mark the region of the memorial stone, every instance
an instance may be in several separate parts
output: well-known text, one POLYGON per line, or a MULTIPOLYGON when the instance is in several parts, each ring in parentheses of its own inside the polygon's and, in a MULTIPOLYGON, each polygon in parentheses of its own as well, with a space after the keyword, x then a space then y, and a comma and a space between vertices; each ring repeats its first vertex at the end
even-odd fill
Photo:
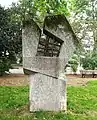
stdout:
POLYGON ((78 44, 78 41, 69 23, 64 15, 55 15, 53 16, 47 16, 44 21, 43 31, 44 37, 42 37, 42 32, 38 25, 32 20, 30 21, 26 21, 24 24, 23 32, 22 33, 23 53, 23 64, 24 72, 29 75, 30 85, 30 94, 29 98, 30 104, 30 111, 37 111, 42 110, 51 111, 55 111, 66 110, 67 103, 66 92, 66 79, 64 73, 64 69, 69 59, 72 55, 78 44))

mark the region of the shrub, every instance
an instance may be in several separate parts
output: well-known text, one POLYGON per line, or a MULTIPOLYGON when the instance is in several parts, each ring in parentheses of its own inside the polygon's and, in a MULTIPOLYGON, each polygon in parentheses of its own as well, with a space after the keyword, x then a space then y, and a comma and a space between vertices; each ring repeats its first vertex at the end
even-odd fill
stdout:
POLYGON ((82 59, 81 62, 84 69, 92 69, 93 70, 97 68, 97 53, 96 53, 92 52, 94 53, 88 54, 86 55, 85 58, 82 59))
POLYGON ((71 67, 73 72, 76 72, 78 67, 79 61, 79 59, 77 55, 75 53, 72 58, 69 60, 68 65, 69 66, 71 67))
POLYGON ((3 75, 7 70, 8 72, 11 67, 11 64, 10 60, 6 59, 8 58, 2 57, 0 59, 0 76, 3 75))

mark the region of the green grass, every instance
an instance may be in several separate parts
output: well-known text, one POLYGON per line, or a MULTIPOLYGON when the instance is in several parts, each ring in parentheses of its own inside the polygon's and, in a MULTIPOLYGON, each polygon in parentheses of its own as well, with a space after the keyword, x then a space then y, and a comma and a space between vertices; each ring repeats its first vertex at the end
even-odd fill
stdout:
POLYGON ((90 81, 86 86, 74 87, 71 86, 67 88, 68 94, 68 109, 67 114, 63 112, 47 112, 39 111, 41 112, 30 113, 28 108, 29 104, 28 94, 29 90, 28 86, 24 87, 3 87, 5 86, 0 87, 0 120, 97 120, 97 81, 90 81))

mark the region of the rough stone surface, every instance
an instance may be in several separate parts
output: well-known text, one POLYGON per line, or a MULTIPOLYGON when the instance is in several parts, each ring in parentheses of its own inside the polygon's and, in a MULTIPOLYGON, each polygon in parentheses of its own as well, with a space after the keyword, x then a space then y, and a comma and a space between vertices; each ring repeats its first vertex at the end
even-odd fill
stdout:
POLYGON ((53 111, 66 110, 66 82, 62 80, 56 79, 55 78, 44 75, 38 73, 34 73, 29 76, 30 80, 30 111, 36 111, 40 110, 53 111))
POLYGON ((54 35, 58 38, 62 40, 63 42, 62 46, 60 51, 59 58, 64 59, 65 59, 65 60, 64 64, 62 64, 60 65, 65 66, 72 55, 76 47, 76 44, 78 44, 78 42, 75 36, 74 35, 74 34, 70 25, 65 17, 66 16, 61 15, 57 15, 55 16, 50 16, 46 17, 44 23, 44 27, 43 29, 45 34, 49 34, 50 33, 54 35))
POLYGON ((29 70, 43 74, 54 77, 58 78, 59 77, 59 73, 62 72, 64 72, 64 65, 65 59, 63 59, 55 57, 56 58, 48 57, 39 57, 41 56, 37 57, 31 58, 33 57, 27 58, 29 57, 25 58, 24 59, 24 60, 26 64, 24 64, 24 68, 28 70, 29 70))
POLYGON ((59 56, 58 58, 54 57, 40 56, 36 56, 37 54, 37 50, 39 42, 40 36, 41 36, 41 32, 39 28, 37 26, 32 20, 31 23, 26 25, 25 26, 23 30, 23 49, 23 64, 24 68, 35 72, 39 72, 40 73, 49 75, 54 77, 58 77, 60 72, 63 72, 64 70, 64 68, 72 54, 75 49, 75 44, 77 43, 73 43, 76 41, 77 42, 76 38, 73 37, 73 34, 69 24, 66 19, 62 16, 57 16, 55 20, 55 17, 49 16, 50 19, 46 18, 44 22, 44 32, 47 36, 49 31, 51 37, 51 35, 54 35, 62 41, 63 41, 60 51, 59 56), (55 23, 57 24, 54 24, 55 23))
POLYGON ((62 74, 64 72, 64 68, 72 54, 75 49, 76 45, 78 42, 66 18, 62 15, 58 15, 56 16, 52 16, 46 17, 44 23, 43 32, 45 35, 45 39, 41 39, 41 31, 37 24, 32 20, 24 25, 22 38, 23 48, 23 65, 25 73, 29 74, 30 84, 30 111, 45 110, 50 111, 54 110, 52 111, 66 110, 66 84, 65 79, 62 74))
POLYGON ((24 58, 29 58, 27 59, 35 57, 37 53, 37 48, 41 34, 41 30, 40 29, 34 21, 31 21, 31 22, 27 24, 26 22, 25 26, 22 31, 22 38, 23 52, 23 65, 28 64, 26 63, 24 58))

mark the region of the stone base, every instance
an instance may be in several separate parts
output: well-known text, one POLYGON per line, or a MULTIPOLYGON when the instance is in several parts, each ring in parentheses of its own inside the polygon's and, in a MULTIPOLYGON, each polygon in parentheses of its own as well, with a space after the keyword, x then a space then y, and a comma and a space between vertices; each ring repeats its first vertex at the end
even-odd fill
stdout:
POLYGON ((29 74, 30 84, 30 111, 32 112, 41 110, 46 111, 55 111, 66 110, 66 83, 65 81, 61 80, 48 76, 38 73, 34 73, 30 75, 29 74))

